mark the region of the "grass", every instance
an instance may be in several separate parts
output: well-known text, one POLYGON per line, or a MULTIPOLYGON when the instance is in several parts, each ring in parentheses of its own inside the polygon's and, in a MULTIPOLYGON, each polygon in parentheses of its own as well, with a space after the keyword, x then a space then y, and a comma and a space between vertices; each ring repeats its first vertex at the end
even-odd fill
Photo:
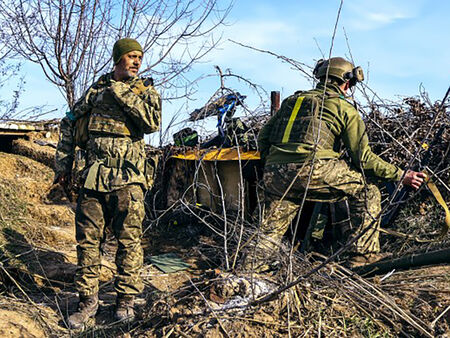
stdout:
POLYGON ((27 207, 27 203, 18 196, 18 192, 14 189, 14 185, 11 185, 11 182, 0 178, 0 201, 3 201, 0 205, 0 223, 2 227, 16 223, 16 220, 20 220, 28 214, 27 207))
POLYGON ((4 235, 5 231, 11 230, 23 232, 26 223, 26 219, 28 216, 27 202, 21 199, 16 188, 10 181, 0 178, 0 246, 3 246, 5 240, 4 235))
POLYGON ((27 231, 27 220, 28 216, 27 202, 20 198, 20 193, 17 189, 17 186, 13 185, 10 181, 0 178, 0 261, 8 266, 22 266, 21 261, 15 258, 23 251, 24 236, 27 231))
POLYGON ((373 322, 372 318, 367 317, 363 318, 358 316, 353 316, 345 319, 345 327, 347 327, 349 331, 357 331, 359 335, 363 337, 372 338, 388 338, 393 336, 388 332, 384 331, 380 331, 379 326, 373 322))

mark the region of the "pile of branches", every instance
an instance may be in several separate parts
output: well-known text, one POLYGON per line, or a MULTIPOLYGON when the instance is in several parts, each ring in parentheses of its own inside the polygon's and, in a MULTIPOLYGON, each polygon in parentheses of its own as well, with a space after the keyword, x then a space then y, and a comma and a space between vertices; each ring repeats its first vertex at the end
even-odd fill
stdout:
MULTIPOLYGON (((364 117, 372 148, 375 153, 379 154, 387 161, 405 168, 415 169, 428 151, 431 151, 431 159, 427 166, 431 173, 437 175, 439 184, 448 183, 450 176, 448 155, 450 144, 450 134, 448 130, 450 114, 448 110, 448 105, 443 105, 438 101, 432 104, 419 97, 404 98, 400 103, 379 104, 373 103, 367 107, 368 114, 364 117), (432 149, 428 150, 427 146, 432 146, 432 149)), ((448 197, 450 191, 444 188, 442 192, 448 197)))
MULTIPOLYGON (((424 92, 421 96, 405 98, 399 102, 370 102, 360 109, 363 113, 372 149, 385 160, 406 169, 419 170, 426 170, 439 189, 446 202, 450 196, 450 163, 448 155, 450 147, 450 133, 448 129, 450 114, 448 102, 437 101, 432 103, 424 92), (425 168, 421 167, 423 161, 427 162, 425 168)), ((443 241, 433 242, 444 221, 445 213, 433 197, 424 186, 402 205, 398 216, 388 227, 408 236, 383 236, 383 250, 395 253, 400 256, 410 253, 422 252, 437 248, 443 248, 449 245, 448 235, 443 241)), ((384 191, 385 204, 388 200, 388 194, 384 191)))
MULTIPOLYGON (((259 275, 241 271, 229 272, 222 272, 218 269, 210 271, 191 279, 184 287, 172 293, 154 295, 148 299, 142 318, 136 330, 137 334, 150 330, 158 336, 215 336, 222 337, 249 336, 307 336, 317 334, 326 336, 347 337, 358 335, 370 336, 378 334, 389 337, 401 334, 408 336, 420 335, 429 337, 444 332, 447 328, 444 321, 430 329, 429 324, 437 315, 426 316, 414 314, 403 304, 399 304, 385 292, 383 287, 359 276, 339 265, 331 262, 318 273, 310 275, 301 282, 268 302, 260 302, 262 289, 267 286, 269 292, 273 292, 298 276, 306 276, 309 272, 320 264, 321 256, 306 256, 294 254, 290 260, 292 264, 285 262, 279 271, 271 275, 259 275)), ((199 247, 202 253, 212 258, 212 252, 199 247)))

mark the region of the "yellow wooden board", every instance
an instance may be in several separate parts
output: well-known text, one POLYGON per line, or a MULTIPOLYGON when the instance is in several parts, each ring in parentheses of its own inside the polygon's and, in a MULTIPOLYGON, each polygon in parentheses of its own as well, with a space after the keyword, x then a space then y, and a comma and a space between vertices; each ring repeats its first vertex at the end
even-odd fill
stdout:
POLYGON ((218 161, 227 161, 250 160, 260 160, 260 155, 259 151, 243 151, 242 149, 232 148, 224 148, 222 149, 217 149, 211 150, 207 149, 201 150, 190 150, 183 153, 177 154, 170 157, 174 158, 188 160, 218 161))

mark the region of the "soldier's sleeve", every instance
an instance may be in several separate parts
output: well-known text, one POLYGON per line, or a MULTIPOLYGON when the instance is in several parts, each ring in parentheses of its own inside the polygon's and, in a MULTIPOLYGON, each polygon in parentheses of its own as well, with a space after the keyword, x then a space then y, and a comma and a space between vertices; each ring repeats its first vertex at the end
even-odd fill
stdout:
POLYGON ((161 119, 161 99, 159 94, 151 85, 147 87, 145 91, 140 94, 136 94, 131 88, 129 84, 120 81, 116 81, 111 83, 111 91, 116 99, 123 108, 137 124, 143 128, 144 133, 148 134, 159 130, 161 119))
POLYGON ((75 148, 73 136, 73 132, 75 120, 71 120, 69 114, 61 120, 60 125, 60 136, 56 151, 55 158, 55 172, 56 176, 64 174, 71 174, 74 158, 74 150, 75 148))
POLYGON ((74 129, 76 120, 91 110, 91 100, 95 91, 92 86, 75 104, 71 111, 67 113, 60 123, 60 136, 55 155, 55 170, 56 176, 63 174, 71 173, 74 159, 75 146, 74 139, 74 129))
POLYGON ((356 109, 350 105, 345 108, 346 112, 345 117, 345 126, 342 135, 342 139, 345 145, 348 150, 354 164, 363 171, 366 175, 380 178, 385 180, 398 181, 403 176, 403 171, 399 168, 383 160, 371 150, 364 122, 356 109))
POLYGON ((269 120, 267 124, 266 123, 260 131, 260 132, 258 136, 258 146, 260 153, 261 159, 264 160, 267 155, 270 148, 269 138, 270 134, 270 130, 267 125, 271 120, 269 120))
POLYGON ((269 152, 271 144, 270 139, 271 132, 276 124, 278 120, 278 116, 281 109, 281 107, 266 123, 260 131, 260 132, 258 136, 258 146, 260 153, 261 159, 264 161, 269 152))

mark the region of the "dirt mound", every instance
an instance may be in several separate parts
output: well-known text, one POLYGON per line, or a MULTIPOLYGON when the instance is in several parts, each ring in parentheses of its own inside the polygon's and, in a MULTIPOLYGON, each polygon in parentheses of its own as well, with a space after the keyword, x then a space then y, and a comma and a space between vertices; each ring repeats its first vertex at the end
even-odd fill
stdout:
POLYGON ((14 209, 22 207, 21 216, 19 219, 8 219, 13 228, 19 228, 25 231, 26 237, 31 240, 45 246, 55 247, 70 246, 75 244, 74 237, 74 214, 70 205, 66 203, 60 204, 49 204, 46 196, 52 186, 54 174, 52 170, 47 166, 26 157, 22 156, 4 153, 0 153, 0 193, 2 200, 2 208, 7 212, 14 212, 14 209))
POLYGON ((21 276, 27 275, 31 277, 36 284, 41 285, 46 279, 60 281, 72 282, 75 269, 76 256, 74 252, 75 243, 74 228, 74 214, 72 210, 72 206, 66 203, 56 204, 49 204, 46 195, 52 185, 53 177, 53 171, 48 167, 31 159, 22 156, 4 153, 0 153, 0 216, 0 242, 2 246, 0 253, 2 260, 6 257, 6 263, 9 269, 21 276))
POLYGON ((28 302, 15 298, 6 297, 2 295, 0 298, 0 337, 16 338, 17 337, 31 338, 38 337, 47 337, 51 336, 56 337, 60 337, 64 334, 63 330, 58 328, 58 323, 59 319, 55 312, 50 309, 44 304, 40 304, 32 303, 31 299, 28 302))
MULTIPOLYGON (((48 200, 47 195, 52 185, 54 173, 52 169, 41 163, 21 155, 0 152, 0 313, 0 337, 28 337, 61 336, 64 329, 58 324, 60 311, 54 302, 49 301, 49 297, 54 297, 72 283, 76 266, 73 206, 64 201, 53 202, 48 200)), ((31 142, 22 140, 24 145, 31 142)))
POLYGON ((0 316, 2 319, 0 322, 0 337, 9 337, 14 338, 18 337, 31 338, 37 337, 36 338, 45 336, 45 331, 39 326, 41 325, 36 324, 33 318, 22 312, 19 317, 17 311, 0 309, 0 316))
POLYGON ((22 313, 20 317, 17 316, 17 311, 5 310, 0 309, 0 316, 2 319, 0 323, 0 337, 9 337, 13 338, 17 337, 32 338, 36 337, 36 338, 45 336, 44 330, 38 325, 34 321, 31 317, 23 313, 22 313))
POLYGON ((27 135, 27 139, 21 138, 17 139, 12 142, 12 149, 13 153, 22 155, 35 160, 46 165, 51 168, 55 167, 54 166, 54 161, 55 149, 58 141, 57 134, 48 132, 42 133, 35 132, 27 135))

